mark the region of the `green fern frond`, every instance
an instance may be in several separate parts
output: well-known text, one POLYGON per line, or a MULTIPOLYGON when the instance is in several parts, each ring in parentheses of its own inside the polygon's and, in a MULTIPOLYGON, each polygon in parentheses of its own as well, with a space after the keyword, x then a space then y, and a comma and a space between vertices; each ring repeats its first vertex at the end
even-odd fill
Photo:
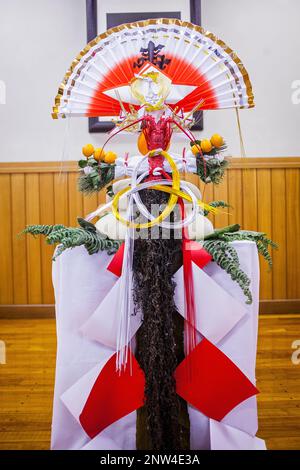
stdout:
POLYGON ((22 231, 20 235, 29 233, 35 236, 38 235, 43 235, 47 236, 54 231, 55 231, 59 230, 65 226, 58 224, 56 225, 29 225, 22 231))
POLYGON ((250 280, 246 273, 241 270, 237 252, 230 242, 242 240, 255 242, 259 253, 261 254, 268 263, 270 268, 272 267, 272 258, 269 252, 269 248, 277 249, 277 245, 262 232, 239 230, 239 225, 235 224, 220 229, 216 229, 213 233, 208 235, 205 239, 203 243, 204 248, 210 253, 214 261, 231 276, 232 280, 238 283, 247 299, 246 303, 252 303, 252 297, 250 289, 249 290, 250 280))
POLYGON ((51 245, 59 244, 58 245, 53 259, 56 259, 64 250, 78 246, 84 246, 90 255, 91 255, 100 251, 106 251, 110 254, 116 253, 122 242, 117 240, 112 240, 105 237, 94 228, 94 230, 89 226, 93 225, 85 221, 85 228, 82 226, 74 228, 75 227, 66 227, 63 225, 45 226, 41 225, 35 225, 27 226, 23 232, 34 235, 45 235, 47 243, 51 245))
POLYGON ((203 242, 203 246, 206 251, 210 254, 215 262, 223 269, 228 273, 233 281, 237 282, 240 287, 245 295, 247 304, 252 304, 252 296, 251 291, 249 287, 251 282, 249 278, 245 272, 240 268, 240 264, 239 260, 238 255, 234 247, 224 240, 220 240, 207 240, 203 242))
POLYGON ((220 238, 229 242, 233 241, 240 240, 252 241, 256 243, 259 254, 261 254, 267 262, 270 268, 272 267, 272 258, 269 252, 269 248, 277 249, 278 245, 266 236, 266 234, 262 232, 240 230, 236 232, 226 232, 221 234, 220 238))

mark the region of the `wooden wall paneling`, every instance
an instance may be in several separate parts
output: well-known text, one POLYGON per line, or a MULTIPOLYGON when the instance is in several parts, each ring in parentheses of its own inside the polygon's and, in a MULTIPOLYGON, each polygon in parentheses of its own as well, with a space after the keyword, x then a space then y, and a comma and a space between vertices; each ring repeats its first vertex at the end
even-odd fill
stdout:
MULTIPOLYGON (((258 231, 267 233, 269 238, 272 238, 272 201, 271 170, 267 169, 257 169, 257 227, 258 231)), ((260 297, 264 299, 272 299, 272 277, 273 271, 269 269, 268 265, 264 259, 260 256, 260 297)), ((270 250, 271 256, 272 254, 272 250, 270 250)))
POLYGON ((98 197, 97 193, 93 193, 90 195, 84 195, 83 198, 83 213, 82 217, 85 217, 90 213, 94 211, 95 211, 98 206, 98 197))
POLYGON ((286 253, 287 261, 287 298, 292 299, 300 298, 300 264, 299 260, 300 252, 299 238, 300 230, 300 223, 299 219, 300 215, 299 210, 300 192, 299 183, 299 170, 293 169, 286 169, 286 217, 287 239, 287 249, 286 253))
POLYGON ((228 169, 228 203, 232 206, 228 209, 229 215, 228 219, 230 224, 239 223, 242 227, 243 221, 243 206, 241 202, 242 194, 242 169, 228 169))
MULTIPOLYGON (((202 181, 201 183, 200 181, 199 186, 201 193, 203 202, 207 203, 207 204, 211 203, 214 199, 213 186, 210 184, 204 184, 202 181)), ((207 217, 211 220, 212 224, 215 225, 215 216, 211 213, 209 213, 207 217)))
MULTIPOLYGON (((38 304, 42 303, 42 285, 41 281, 42 277, 41 268, 41 241, 39 238, 35 238, 31 236, 27 236, 27 265, 28 287, 28 303, 34 304, 38 304)), ((26 225, 33 224, 40 224, 40 197, 39 174, 34 173, 32 174, 26 174, 25 180, 26 182, 25 186, 26 190, 26 225)))
MULTIPOLYGON (((21 173, 38 173, 45 172, 60 173, 63 168, 63 172, 76 172, 78 169, 78 161, 67 161, 62 167, 61 162, 53 161, 40 161, 38 162, 6 162, 0 163, 0 173, 4 174, 21 173)), ((271 169, 275 168, 280 169, 300 169, 300 157, 260 157, 242 158, 232 157, 230 160, 230 168, 235 169, 247 169, 260 168, 271 169)))
POLYGON ((203 201, 208 204, 212 202, 214 200, 214 196, 213 187, 211 184, 205 184, 201 182, 199 185, 203 201))
POLYGON ((1 200, 0 207, 0 214, 1 226, 0 235, 1 257, 0 269, 1 271, 0 294, 0 299, 1 303, 13 303, 13 275, 14 277, 12 258, 13 253, 12 250, 12 239, 11 216, 11 179, 10 175, 0 175, 1 200))
POLYGON ((184 178, 185 180, 190 182, 195 185, 195 186, 200 187, 199 184, 199 177, 197 175, 193 174, 186 174, 184 178))
POLYGON ((69 222, 70 226, 77 226, 77 217, 83 217, 83 198, 82 194, 77 190, 77 186, 78 172, 70 172, 68 176, 68 194, 69 194, 68 198, 69 202, 69 222))
POLYGON ((106 200, 106 189, 104 189, 100 191, 97 196, 97 205, 99 206, 101 204, 105 204, 106 200))
POLYGON ((65 170, 64 172, 56 173, 54 175, 54 214, 55 224, 59 224, 68 225, 69 223, 69 205, 68 182, 68 174, 65 170))
MULTIPOLYGON (((224 177, 220 184, 216 185, 213 186, 213 200, 221 200, 227 202, 228 202, 228 174, 225 173, 224 177)), ((229 211, 227 208, 221 209, 223 208, 220 208, 218 213, 214 216, 214 220, 215 222, 214 224, 216 228, 220 228, 228 225, 229 221, 229 214, 228 216, 229 211)))
MULTIPOLYGON (((53 303, 53 295, 51 279, 51 258, 53 248, 48 246, 42 237, 16 237, 26 224, 41 224, 62 223, 68 225, 75 225, 77 216, 83 216, 92 211, 101 203, 105 202, 106 189, 90 198, 84 197, 77 191, 77 162, 69 162, 62 173, 60 162, 36 162, 34 163, 0 163, 0 211, 2 226, 0 238, 2 253, 0 268, 0 309, 16 306, 22 310, 26 306, 37 305, 37 312, 53 303)), ((279 244, 279 251, 273 250, 273 260, 274 266, 271 274, 267 273, 265 261, 261 266, 261 298, 264 310, 270 312, 274 308, 279 312, 289 308, 296 312, 300 303, 299 243, 300 233, 300 190, 299 186, 300 168, 300 158, 270 158, 232 159, 225 181, 214 190, 212 185, 206 185, 203 200, 208 203, 215 199, 226 199, 234 208, 228 210, 229 214, 217 214, 216 219, 216 227, 235 222, 240 223, 243 229, 263 230, 279 244)), ((204 186, 195 175, 187 175, 187 180, 199 185, 202 195, 204 186)))
POLYGON ((257 230, 257 190, 256 169, 244 169, 242 175, 242 194, 241 194, 243 210, 243 217, 242 228, 246 230, 257 230))
POLYGON ((25 174, 11 174, 11 202, 12 240, 13 255, 12 259, 13 269, 13 298, 15 304, 26 304, 28 300, 27 271, 27 261, 26 236, 21 234, 26 225, 26 209, 25 186, 25 174))
POLYGON ((275 299, 285 299, 287 291, 287 280, 286 239, 286 186, 285 169, 272 169, 271 174, 272 198, 272 235, 273 239, 278 245, 278 250, 273 250, 273 275, 272 298, 275 299))
MULTIPOLYGON (((40 223, 43 225, 51 225, 55 223, 54 198, 54 183, 53 174, 49 173, 40 174, 40 223)), ((44 239, 41 239, 42 246, 41 251, 41 260, 42 282, 42 304, 50 304, 54 302, 54 298, 52 282, 52 275, 51 270, 52 258, 54 250, 54 246, 46 244, 44 239)))

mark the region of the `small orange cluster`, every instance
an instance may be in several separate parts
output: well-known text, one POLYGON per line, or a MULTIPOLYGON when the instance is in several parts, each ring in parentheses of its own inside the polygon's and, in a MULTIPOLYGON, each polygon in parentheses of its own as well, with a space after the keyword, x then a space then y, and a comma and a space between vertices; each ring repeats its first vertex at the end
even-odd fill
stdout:
POLYGON ((82 149, 82 151, 83 155, 87 158, 93 157, 96 161, 102 161, 106 163, 111 164, 115 163, 116 157, 117 159, 117 154, 111 151, 109 151, 105 152, 102 148, 96 148, 96 150, 92 144, 86 144, 82 149))
POLYGON ((214 134, 210 139, 205 139, 201 140, 199 144, 195 144, 190 148, 194 155, 195 155, 199 153, 199 146, 200 146, 203 153, 207 153, 211 152, 213 148, 219 148, 223 146, 224 145, 224 141, 223 137, 218 134, 214 134))

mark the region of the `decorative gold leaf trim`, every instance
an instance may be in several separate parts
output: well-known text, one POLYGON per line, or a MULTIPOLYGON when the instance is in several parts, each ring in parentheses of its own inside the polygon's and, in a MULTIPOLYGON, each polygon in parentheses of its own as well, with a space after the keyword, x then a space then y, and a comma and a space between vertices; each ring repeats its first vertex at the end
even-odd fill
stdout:
POLYGON ((150 25, 176 25, 180 27, 184 27, 197 32, 210 39, 224 49, 224 50, 232 59, 236 64, 242 76, 245 83, 248 97, 248 106, 241 106, 241 108, 251 108, 255 106, 252 85, 247 71, 239 57, 236 54, 226 43, 209 31, 204 30, 201 26, 196 25, 189 22, 176 19, 164 18, 159 18, 157 19, 150 19, 142 21, 127 23, 109 29, 103 33, 100 34, 87 44, 74 59, 64 77, 62 82, 58 90, 58 93, 55 98, 55 105, 53 109, 52 117, 55 119, 59 117, 64 117, 66 116, 59 113, 59 109, 61 102, 61 98, 69 78, 80 61, 89 50, 101 41, 114 33, 120 32, 126 29, 133 29, 150 25))

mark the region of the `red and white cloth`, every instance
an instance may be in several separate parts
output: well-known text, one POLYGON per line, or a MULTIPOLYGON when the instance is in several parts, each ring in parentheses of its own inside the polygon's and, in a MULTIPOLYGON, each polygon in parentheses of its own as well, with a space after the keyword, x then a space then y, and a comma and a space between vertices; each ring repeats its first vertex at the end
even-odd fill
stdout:
MULTIPOLYGON (((122 450, 135 449, 136 412, 126 408, 126 387, 134 380, 132 406, 136 408, 142 404, 143 378, 132 355, 133 377, 129 374, 116 381, 114 375, 118 322, 118 299, 121 283, 119 278, 106 269, 112 258, 103 251, 90 256, 83 247, 65 251, 53 264, 53 279, 56 301, 57 337, 57 359, 51 449, 122 450), (95 410, 94 417, 88 408, 95 410)), ((195 370, 199 361, 199 375, 192 374, 193 386, 185 388, 183 363, 176 369, 177 392, 189 402, 191 449, 265 449, 264 441, 256 437, 257 427, 257 409, 254 389, 258 314, 259 272, 257 249, 254 242, 239 241, 232 243, 238 252, 242 269, 250 276, 253 302, 250 306, 245 304, 244 297, 238 285, 214 262, 201 269, 193 262, 194 291, 195 295, 197 340, 198 345, 188 358, 195 370), (228 381, 229 372, 242 384, 240 394, 230 388, 228 381), (251 397, 241 401, 246 394, 251 397)), ((175 275, 176 286, 175 299, 179 312, 184 316, 184 290, 183 267, 175 275)), ((132 349, 134 352, 134 335, 141 323, 140 314, 131 317, 130 333, 132 337, 132 349)))

